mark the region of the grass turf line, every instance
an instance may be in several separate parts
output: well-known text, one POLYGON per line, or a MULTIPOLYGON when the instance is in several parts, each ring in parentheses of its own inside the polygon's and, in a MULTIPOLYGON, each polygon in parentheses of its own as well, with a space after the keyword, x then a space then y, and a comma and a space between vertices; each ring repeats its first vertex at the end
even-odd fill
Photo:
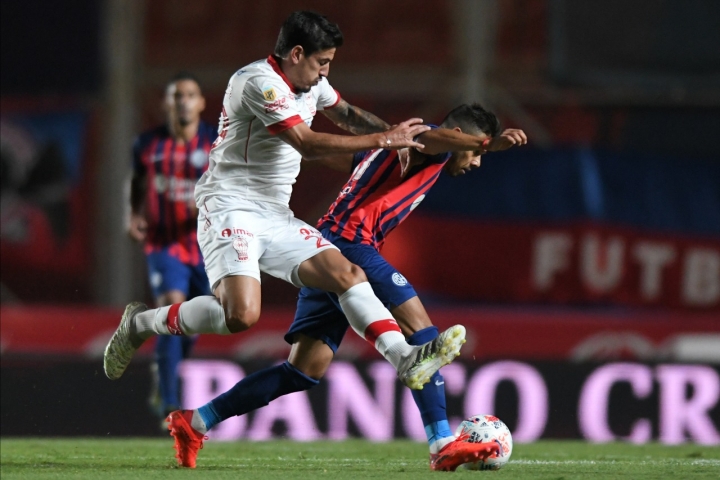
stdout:
MULTIPOLYGON (((199 454, 197 470, 182 469, 175 466, 171 441, 164 439, 20 439, 2 438, 0 442, 0 475, 3 480, 18 479, 96 479, 107 480, 137 478, 148 479, 181 478, 225 479, 251 478, 288 480, 321 478, 344 479, 411 479, 436 478, 452 474, 429 471, 427 450, 424 444, 405 441, 378 444, 359 440, 301 443, 286 441, 254 442, 207 442, 199 454)), ((668 446, 653 444, 639 446, 621 443, 597 445, 576 441, 542 441, 537 443, 516 445, 509 464, 498 472, 481 472, 459 471, 454 474, 460 478, 499 478, 558 480, 589 479, 716 479, 720 477, 720 448, 694 445, 668 446)))

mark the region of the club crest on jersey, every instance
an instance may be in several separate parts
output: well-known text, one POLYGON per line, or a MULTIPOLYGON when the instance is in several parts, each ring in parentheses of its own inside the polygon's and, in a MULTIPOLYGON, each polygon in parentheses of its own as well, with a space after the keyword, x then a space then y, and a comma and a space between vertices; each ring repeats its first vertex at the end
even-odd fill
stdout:
POLYGON ((397 272, 394 272, 391 277, 393 282, 394 283, 399 286, 404 286, 408 284, 408 282, 406 278, 401 274, 397 272))
POLYGON ((271 102, 275 100, 277 98, 276 93, 273 87, 271 86, 264 86, 262 89, 263 96, 265 100, 271 102))

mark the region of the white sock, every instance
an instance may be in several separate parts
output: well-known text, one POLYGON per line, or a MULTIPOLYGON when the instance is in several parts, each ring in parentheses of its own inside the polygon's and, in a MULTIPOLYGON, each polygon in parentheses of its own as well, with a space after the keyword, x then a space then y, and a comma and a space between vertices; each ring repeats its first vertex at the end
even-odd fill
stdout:
POLYGON ((429 445, 429 449, 431 454, 435 454, 439 453, 442 448, 456 439, 453 435, 449 437, 444 437, 437 440, 433 442, 429 445))
POLYGON ((404 336, 391 314, 374 294, 372 288, 368 282, 363 282, 352 287, 339 296, 339 302, 350 324, 356 333, 368 341, 397 369, 402 359, 407 356, 413 351, 413 347, 407 344, 404 336))
POLYGON ((191 425, 195 430, 203 434, 207 433, 208 429, 206 425, 198 411, 198 409, 194 409, 192 414, 191 425))
POLYGON ((202 333, 213 333, 223 335, 232 334, 226 326, 224 311, 218 299, 213 296, 201 296, 181 303, 149 310, 136 315, 135 320, 136 331, 140 337, 145 339, 155 334, 162 335, 190 335, 202 333))

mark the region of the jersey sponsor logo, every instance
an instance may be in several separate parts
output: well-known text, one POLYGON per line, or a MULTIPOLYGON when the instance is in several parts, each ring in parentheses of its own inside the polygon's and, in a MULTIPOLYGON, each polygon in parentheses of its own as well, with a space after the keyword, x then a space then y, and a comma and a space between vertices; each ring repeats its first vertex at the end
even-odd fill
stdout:
POLYGON ((221 236, 224 237, 229 237, 233 235, 241 235, 249 237, 254 237, 254 234, 250 232, 243 229, 232 227, 234 228, 226 228, 221 231, 221 236))
POLYGON ((418 197, 418 198, 414 200, 412 204, 411 203, 410 211, 414 210, 423 200, 425 198, 425 194, 423 194, 418 197))
POLYGON ((393 282, 394 283, 399 286, 404 286, 408 284, 408 282, 406 278, 401 274, 397 272, 394 272, 391 277, 393 282))
POLYGON ((288 99, 286 96, 284 96, 277 99, 271 103, 265 105, 264 108, 267 113, 275 111, 284 110, 289 108, 288 99))
POLYGON ((195 149, 191 154, 189 158, 190 163, 196 168, 202 168, 207 164, 208 160, 208 153, 203 149, 195 149))
POLYGON ((270 101, 270 102, 274 101, 277 97, 276 93, 273 87, 271 86, 264 86, 262 89, 263 96, 266 101, 270 101))
POLYGON ((307 228, 301 228, 299 231, 301 235, 304 235, 304 240, 316 239, 316 245, 318 249, 330 245, 330 244, 327 240, 323 238, 321 233, 315 229, 307 228))
POLYGON ((194 197, 195 179, 189 179, 173 177, 169 177, 162 175, 157 175, 154 179, 154 185, 155 189, 158 194, 165 194, 168 200, 173 201, 181 201, 185 202, 190 200, 194 197))

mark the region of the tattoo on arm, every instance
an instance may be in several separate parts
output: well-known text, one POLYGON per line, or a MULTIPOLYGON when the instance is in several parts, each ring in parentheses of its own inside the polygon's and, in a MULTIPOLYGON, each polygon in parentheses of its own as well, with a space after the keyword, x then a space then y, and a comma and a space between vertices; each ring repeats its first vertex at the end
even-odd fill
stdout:
POLYGON ((354 106, 341 99, 339 103, 334 108, 321 111, 325 116, 338 126, 343 129, 357 135, 362 135, 376 133, 385 131, 389 129, 390 125, 373 114, 362 109, 354 106))

